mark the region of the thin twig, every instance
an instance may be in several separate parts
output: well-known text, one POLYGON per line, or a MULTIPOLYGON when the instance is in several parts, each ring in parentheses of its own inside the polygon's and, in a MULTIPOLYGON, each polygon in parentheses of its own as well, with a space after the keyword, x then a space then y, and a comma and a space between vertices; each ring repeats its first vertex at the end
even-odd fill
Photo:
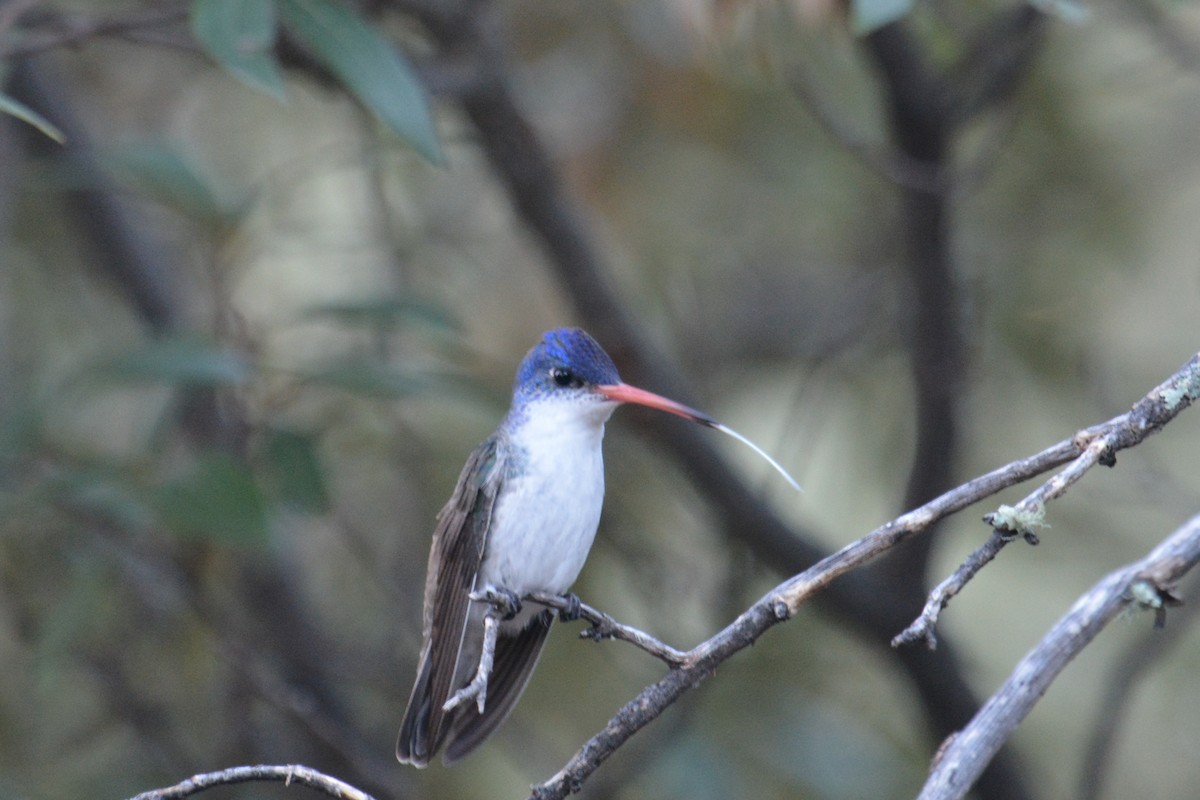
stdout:
POLYGON ((1139 443, 1200 397, 1200 353, 1169 378, 1150 392, 1127 413, 1101 425, 1080 432, 1075 439, 1081 451, 1072 463, 1014 506, 1003 506, 983 518, 994 527, 994 533, 962 563, 955 572, 932 591, 919 617, 892 640, 893 647, 924 640, 931 649, 937 646, 935 630, 941 612, 966 584, 1010 542, 1019 535, 1032 544, 1037 544, 1036 528, 1044 526, 1045 505, 1062 495, 1096 464, 1114 465, 1116 451, 1139 443))
POLYGON ((1098 435, 1118 423, 1114 449, 1131 446, 1166 424, 1200 396, 1200 352, 1166 382, 1155 389, 1125 415, 1086 430, 1094 436, 1068 438, 1031 457, 1012 462, 952 490, 882 526, 774 588, 720 632, 685 654, 683 663, 624 705, 602 730, 589 739, 558 773, 532 790, 532 800, 560 800, 576 790, 613 753, 687 691, 703 682, 721 662, 754 643, 768 628, 793 616, 801 605, 835 580, 945 517, 994 494, 1078 457, 1098 435))
POLYGON ((88 39, 103 36, 124 36, 186 21, 189 11, 189 5, 181 3, 173 3, 169 5, 158 5, 121 15, 105 16, 92 16, 70 13, 47 13, 27 28, 22 39, 0 47, 0 60, 11 60, 27 57, 49 50, 78 44, 88 39))
POLYGON ((527 599, 557 610, 563 612, 577 611, 579 617, 591 623, 591 627, 580 631, 580 638, 598 641, 605 639, 616 639, 630 643, 664 662, 673 668, 683 665, 687 654, 664 643, 652 636, 636 628, 619 623, 612 616, 581 602, 575 610, 572 602, 561 596, 538 592, 527 595, 527 599))
POLYGON ((186 797, 212 787, 254 781, 278 781, 287 785, 298 783, 318 790, 332 797, 344 800, 374 800, 371 796, 349 784, 305 766, 297 765, 272 766, 268 765, 234 767, 214 772, 197 774, 173 786, 152 790, 137 795, 131 800, 173 800, 186 797))
POLYGON ((1016 666, 1007 681, 984 705, 968 725, 950 740, 940 753, 917 800, 957 800, 965 795, 994 754, 1009 737, 1066 665, 1127 605, 1134 603, 1153 609, 1157 617, 1171 600, 1170 589, 1177 580, 1200 561, 1200 514, 1172 534, 1143 559, 1112 572, 1079 598, 1072 607, 1016 666))

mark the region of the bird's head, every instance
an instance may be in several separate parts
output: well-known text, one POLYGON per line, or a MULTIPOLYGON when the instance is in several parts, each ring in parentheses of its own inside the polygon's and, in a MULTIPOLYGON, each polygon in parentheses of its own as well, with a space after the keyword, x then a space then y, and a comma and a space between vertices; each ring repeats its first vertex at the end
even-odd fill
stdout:
POLYGON ((523 359, 517 373, 514 391, 515 406, 548 401, 592 406, 606 419, 618 403, 633 403, 668 412, 705 425, 716 424, 710 417, 675 401, 622 382, 611 358, 589 334, 579 328, 563 328, 548 331, 523 359))
POLYGON ((667 412, 720 431, 747 445, 763 458, 796 489, 801 488, 786 470, 757 445, 736 431, 697 410, 659 395, 622 382, 611 358, 590 335, 578 328, 562 328, 546 332, 539 343, 528 352, 518 369, 508 424, 529 423, 529 406, 534 405, 552 408, 539 412, 539 429, 550 430, 561 424, 581 424, 592 430, 600 430, 618 404, 631 403, 667 412))

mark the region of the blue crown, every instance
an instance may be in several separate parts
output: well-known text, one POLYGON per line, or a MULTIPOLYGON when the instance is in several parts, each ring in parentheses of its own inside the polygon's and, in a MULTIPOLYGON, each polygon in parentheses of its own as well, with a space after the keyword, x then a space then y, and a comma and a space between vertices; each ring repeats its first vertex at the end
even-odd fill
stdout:
POLYGON ((608 385, 620 382, 619 374, 611 358, 591 336, 579 328, 561 328, 546 332, 539 343, 526 354, 516 374, 515 391, 519 394, 538 394, 555 388, 549 373, 555 368, 568 371, 586 385, 608 385))

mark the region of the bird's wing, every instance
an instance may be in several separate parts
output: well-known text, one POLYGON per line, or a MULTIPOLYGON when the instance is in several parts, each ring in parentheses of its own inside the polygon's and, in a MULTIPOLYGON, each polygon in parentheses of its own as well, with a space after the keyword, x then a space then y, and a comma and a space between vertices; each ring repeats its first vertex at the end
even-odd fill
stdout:
POLYGON ((423 766, 440 747, 451 727, 442 706, 457 688, 456 678, 464 669, 459 663, 471 605, 469 600, 481 563, 493 509, 502 483, 504 470, 502 442, 494 436, 481 444, 471 455, 462 471, 451 499, 440 513, 431 551, 426 580, 423 620, 423 642, 418 672, 397 742, 397 757, 403 762, 423 766))

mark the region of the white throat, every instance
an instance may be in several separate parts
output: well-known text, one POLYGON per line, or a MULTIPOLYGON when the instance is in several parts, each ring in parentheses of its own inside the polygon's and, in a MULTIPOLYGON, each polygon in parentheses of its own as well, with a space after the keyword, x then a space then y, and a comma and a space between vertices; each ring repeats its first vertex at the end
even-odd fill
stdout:
POLYGON ((615 402, 599 402, 588 400, 561 400, 556 398, 530 402, 523 411, 525 415, 520 424, 510 431, 511 440, 530 451, 529 457, 535 459, 540 457, 540 452, 587 446, 593 443, 598 447, 603 436, 605 424, 617 406, 615 402))
POLYGON ((600 518, 604 489, 602 449, 604 426, 617 404, 579 399, 568 403, 560 400, 534 401, 524 410, 527 416, 507 431, 513 468, 496 507, 480 574, 484 586, 507 589, 520 596, 536 590, 560 594, 568 590, 577 577, 590 550, 600 518))

